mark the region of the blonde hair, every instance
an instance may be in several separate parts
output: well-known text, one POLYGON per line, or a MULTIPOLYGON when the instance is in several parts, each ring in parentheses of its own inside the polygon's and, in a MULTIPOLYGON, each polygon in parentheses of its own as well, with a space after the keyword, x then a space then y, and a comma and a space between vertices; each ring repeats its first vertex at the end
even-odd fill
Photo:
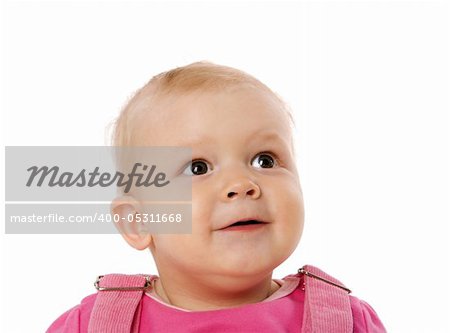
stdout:
POLYGON ((157 101, 157 99, 170 94, 185 94, 200 90, 212 92, 221 90, 234 85, 245 84, 264 90, 273 96, 281 104, 283 109, 288 117, 291 127, 295 125, 289 106, 274 92, 264 84, 252 76, 240 70, 231 67, 215 64, 208 61, 200 61, 181 67, 176 68, 159 74, 155 76, 132 96, 122 109, 119 115, 112 124, 113 128, 111 143, 114 146, 131 146, 133 142, 133 132, 137 123, 136 118, 139 110, 146 109, 150 109, 157 101))

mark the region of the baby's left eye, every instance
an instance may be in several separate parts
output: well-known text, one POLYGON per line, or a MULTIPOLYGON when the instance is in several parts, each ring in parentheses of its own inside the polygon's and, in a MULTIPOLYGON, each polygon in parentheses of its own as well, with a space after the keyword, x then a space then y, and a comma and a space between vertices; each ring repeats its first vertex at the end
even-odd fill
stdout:
POLYGON ((252 166, 264 168, 273 168, 277 163, 276 158, 272 157, 273 156, 268 153, 259 153, 252 161, 252 166))

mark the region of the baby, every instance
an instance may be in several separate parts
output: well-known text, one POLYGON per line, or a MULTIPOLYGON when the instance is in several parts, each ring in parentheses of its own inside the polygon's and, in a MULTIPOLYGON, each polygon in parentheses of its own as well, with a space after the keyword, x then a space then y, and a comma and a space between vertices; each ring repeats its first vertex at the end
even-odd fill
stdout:
MULTIPOLYGON (((160 234, 130 232, 135 222, 117 225, 128 244, 139 250, 150 249, 159 275, 142 276, 107 275, 97 281, 98 293, 88 296, 78 305, 61 315, 46 332, 321 332, 386 332, 374 310, 365 302, 349 295, 349 290, 338 281, 313 266, 307 266, 282 279, 272 279, 272 272, 293 253, 301 238, 304 220, 303 196, 296 165, 292 132, 293 120, 288 108, 278 96, 257 79, 239 70, 206 62, 199 62, 159 74, 137 92, 124 108, 116 122, 113 140, 114 146, 162 146, 191 147, 193 157, 182 173, 192 178, 192 234, 160 234)), ((112 204, 112 213, 122 217, 141 213, 138 199, 127 196, 116 198, 112 204)))

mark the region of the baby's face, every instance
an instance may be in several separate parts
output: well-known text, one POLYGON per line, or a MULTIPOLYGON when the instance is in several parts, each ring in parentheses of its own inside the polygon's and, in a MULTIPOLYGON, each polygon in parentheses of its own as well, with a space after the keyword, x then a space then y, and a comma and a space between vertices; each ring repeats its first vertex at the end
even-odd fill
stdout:
POLYGON ((194 93, 174 98, 167 98, 159 103, 156 111, 145 116, 145 123, 139 130, 138 142, 143 146, 186 146, 192 148, 192 161, 186 161, 185 175, 192 177, 192 234, 155 234, 150 248, 160 271, 166 269, 192 275, 231 276, 267 274, 289 257, 298 244, 303 229, 304 213, 302 193, 291 145, 291 132, 288 120, 281 107, 271 96, 261 90, 241 85, 220 92, 194 93), (267 223, 241 228, 226 228, 229 224, 243 219, 256 219, 267 223))

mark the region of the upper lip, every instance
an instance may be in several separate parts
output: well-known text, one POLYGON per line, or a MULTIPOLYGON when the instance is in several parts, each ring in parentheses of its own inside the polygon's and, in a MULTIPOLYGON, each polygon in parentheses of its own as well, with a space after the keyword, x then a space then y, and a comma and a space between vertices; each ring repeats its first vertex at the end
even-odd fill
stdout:
POLYGON ((254 220, 258 221, 262 223, 269 223, 269 222, 262 218, 258 216, 251 216, 243 218, 235 219, 229 221, 222 227, 217 230, 221 230, 226 228, 234 224, 234 223, 247 221, 254 220))

